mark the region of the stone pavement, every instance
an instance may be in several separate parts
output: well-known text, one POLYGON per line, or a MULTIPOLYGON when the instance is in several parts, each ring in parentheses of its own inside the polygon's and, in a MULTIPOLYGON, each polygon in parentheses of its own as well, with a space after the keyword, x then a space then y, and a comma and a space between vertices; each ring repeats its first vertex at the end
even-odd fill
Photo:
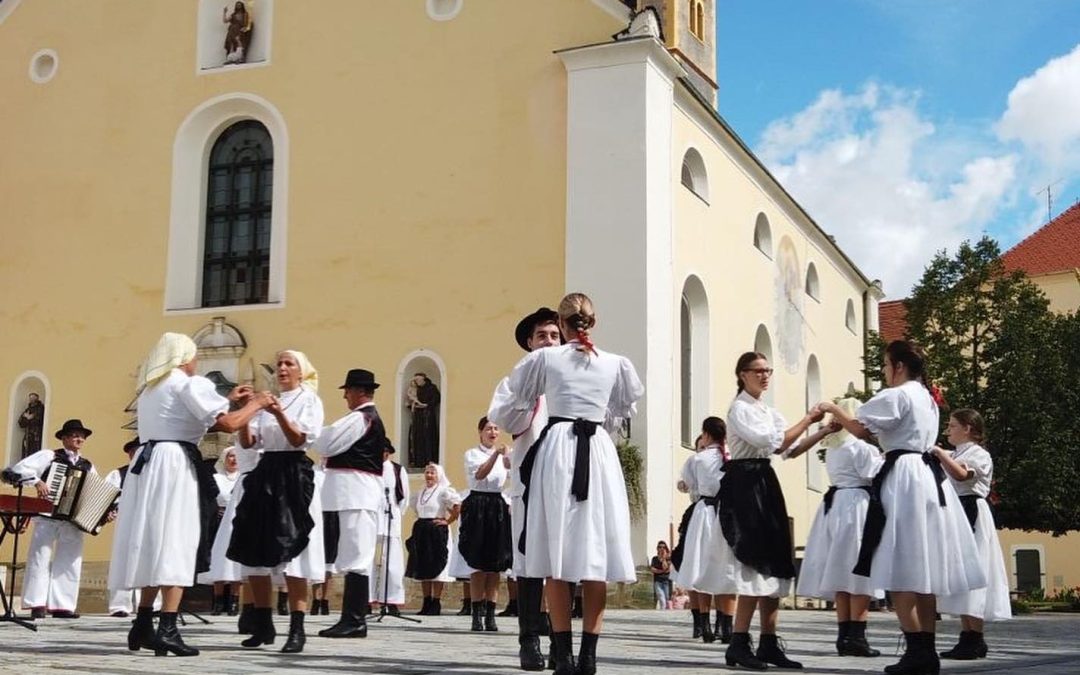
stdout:
MULTIPOLYGON (((282 655, 278 651, 284 639, 281 632, 273 648, 241 649, 233 618, 211 617, 212 625, 189 624, 183 631, 187 641, 203 650, 196 658, 156 658, 150 652, 128 653, 124 646, 128 620, 86 615, 78 620, 45 619, 35 633, 11 624, 0 624, 0 672, 145 674, 154 673, 244 674, 274 672, 335 673, 517 673, 515 619, 500 619, 500 633, 470 633, 466 616, 424 617, 420 626, 388 617, 383 625, 373 625, 367 640, 331 640, 314 637, 315 631, 332 623, 333 617, 317 617, 308 621, 309 642, 303 655, 282 655)), ((723 646, 691 641, 688 613, 682 611, 610 610, 599 646, 600 673, 625 675, 664 672, 682 674, 736 672, 723 666, 723 646)), ((990 658, 972 662, 945 662, 944 673, 1080 674, 1080 614, 1023 616, 1005 624, 992 625, 989 630, 990 658)), ((822 611, 782 611, 781 628, 791 656, 803 662, 808 673, 880 673, 884 666, 893 662, 899 630, 893 614, 873 613, 868 637, 886 656, 875 659, 838 658, 831 652, 835 629, 831 614, 822 611)), ((940 623, 939 648, 949 647, 959 628, 955 619, 940 623)), ((279 631, 285 630, 286 617, 274 617, 279 631)), ((581 627, 575 622, 575 645, 581 627)))

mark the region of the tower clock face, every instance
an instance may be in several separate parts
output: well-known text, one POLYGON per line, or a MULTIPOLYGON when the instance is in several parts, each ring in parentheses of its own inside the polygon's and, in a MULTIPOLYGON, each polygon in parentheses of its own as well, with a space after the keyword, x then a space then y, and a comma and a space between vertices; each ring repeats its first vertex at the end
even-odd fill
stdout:
POLYGON ((805 326, 802 276, 796 251, 790 238, 783 237, 777 250, 774 284, 774 306, 776 310, 776 336, 777 344, 776 353, 779 363, 789 372, 796 372, 801 362, 804 349, 805 326))

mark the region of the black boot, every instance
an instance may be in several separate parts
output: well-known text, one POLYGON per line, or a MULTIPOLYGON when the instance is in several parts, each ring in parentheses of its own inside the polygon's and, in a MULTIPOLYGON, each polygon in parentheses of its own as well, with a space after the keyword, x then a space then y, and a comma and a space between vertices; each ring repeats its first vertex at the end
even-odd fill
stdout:
POLYGON ((725 653, 725 659, 726 665, 730 667, 737 666, 754 670, 767 670, 767 665, 756 656, 753 652, 749 633, 739 633, 737 632, 732 634, 732 639, 725 653))
POLYGON ((551 627, 550 614, 547 612, 541 612, 540 635, 543 636, 550 636, 551 632, 551 627))
POLYGON ((253 624, 254 629, 250 637, 241 642, 242 647, 253 648, 258 647, 264 644, 270 645, 275 641, 276 635, 276 631, 273 624, 272 611, 269 607, 265 608, 255 607, 254 612, 253 624))
POLYGON ((369 577, 352 572, 345 574, 345 581, 341 619, 333 626, 318 632, 319 637, 338 638, 366 638, 367 632, 366 615, 364 609, 368 603, 369 593, 369 577))
POLYGON ((545 668, 545 659, 540 647, 540 639, 538 635, 519 635, 519 655, 520 669, 526 671, 543 671, 545 668))
POLYGON ((330 613, 329 600, 324 598, 320 602, 320 615, 324 616, 328 616, 330 613))
POLYGON ((847 622, 848 626, 842 645, 842 647, 838 646, 838 650, 841 656, 874 657, 880 656, 880 651, 870 647, 866 638, 866 622, 851 621, 847 622))
POLYGON ((159 623, 154 642, 155 656, 164 656, 170 652, 177 656, 196 656, 200 653, 198 649, 187 646, 184 642, 176 625, 177 612, 160 612, 159 623))
POLYGON ((225 614, 228 616, 236 616, 238 612, 238 603, 239 599, 238 596, 226 595, 225 600, 225 614))
POLYGON ((540 609, 542 605, 543 581, 539 579, 529 578, 518 578, 518 612, 517 616, 519 629, 519 658, 521 670, 530 671, 543 671, 545 666, 545 658, 540 647, 540 641, 543 619, 540 609))
POLYGON ((572 633, 568 631, 566 632, 553 632, 551 636, 554 666, 553 669, 555 675, 575 675, 575 664, 572 645, 572 633))
POLYGON ((518 599, 510 599, 507 605, 502 611, 498 613, 498 616, 503 617, 518 617, 518 599))
POLYGON ((571 617, 574 618, 583 618, 583 596, 579 595, 575 595, 573 603, 571 617))
POLYGON ((460 610, 455 614, 458 616, 469 616, 472 611, 472 604, 470 598, 463 598, 462 606, 460 610))
POLYGON ((766 634, 762 633, 756 655, 760 661, 783 668, 796 669, 802 669, 802 664, 787 658, 778 638, 775 634, 766 634))
POLYGON ((730 644, 732 637, 732 631, 733 617, 730 615, 722 613, 718 611, 717 624, 718 627, 715 632, 717 633, 722 644, 730 644))
POLYGON ((431 600, 431 606, 429 612, 430 616, 441 616, 441 599, 432 597, 431 600))
POLYGON ((498 630, 495 619, 495 613, 496 605, 494 601, 487 601, 485 604, 484 630, 487 632, 497 632, 498 630))
POLYGON ((923 671, 929 675, 939 675, 940 671, 940 659, 936 649, 936 633, 930 632, 919 632, 921 649, 920 652, 922 659, 923 671))
POLYGON ((701 625, 700 628, 701 637, 704 643, 709 644, 713 643, 716 639, 710 619, 710 611, 701 612, 699 611, 698 619, 701 625))
POLYGON ((132 651, 138 651, 140 648, 155 649, 155 631, 152 618, 153 608, 140 606, 128 634, 128 649, 132 651))
POLYGON ((288 601, 288 596, 287 592, 278 591, 277 596, 277 614, 283 616, 289 616, 288 601))
POLYGON ((212 605, 211 616, 219 616, 224 612, 225 596, 214 594, 212 600, 212 605))
POLYGON ((841 621, 837 623, 838 631, 835 645, 838 655, 843 656, 845 655, 845 644, 848 638, 851 621, 841 621))
POLYGON ((696 608, 691 610, 693 625, 693 631, 692 635, 693 639, 699 639, 702 635, 700 617, 700 611, 696 608))
POLYGON ((422 606, 417 615, 428 616, 430 612, 431 602, 432 598, 426 595, 423 599, 422 606))
POLYGON ((884 671, 889 675, 937 675, 940 671, 940 662, 936 653, 932 651, 934 643, 934 634, 926 633, 904 632, 905 651, 899 662, 885 667, 884 671))
POLYGON ((251 635, 254 631, 253 618, 254 607, 253 603, 244 603, 240 612, 237 625, 239 634, 246 635, 251 635))
POLYGON ((940 658, 962 660, 973 660, 979 658, 976 639, 981 638, 981 634, 968 631, 961 631, 958 642, 952 649, 940 652, 940 658))
POLYGON ((596 648, 599 634, 586 632, 583 631, 580 648, 577 660, 576 669, 577 675, 595 675, 596 671, 596 648))
POLYGON ((985 658, 988 653, 988 646, 984 639, 984 633, 982 632, 971 631, 973 637, 972 639, 974 643, 975 652, 978 658, 985 658))
POLYGON ((304 612, 300 611, 292 611, 290 614, 290 623, 288 636, 282 649, 282 653, 298 653, 302 652, 306 642, 306 636, 304 628, 304 612))
POLYGON ((472 620, 471 631, 478 632, 482 632, 484 629, 484 624, 483 622, 486 605, 487 604, 483 601, 478 600, 471 603, 472 620))

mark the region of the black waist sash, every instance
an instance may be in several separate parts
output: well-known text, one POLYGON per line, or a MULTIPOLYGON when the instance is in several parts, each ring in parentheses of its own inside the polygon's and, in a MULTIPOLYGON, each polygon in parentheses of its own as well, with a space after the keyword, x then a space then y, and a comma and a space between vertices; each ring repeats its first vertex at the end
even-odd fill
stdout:
POLYGON ((196 476, 198 489, 200 537, 196 558, 196 573, 210 570, 210 555, 213 539, 211 534, 218 513, 217 498, 220 491, 214 478, 214 469, 204 461, 201 453, 195 443, 179 440, 149 440, 143 445, 141 453, 129 470, 129 474, 140 475, 150 459, 157 444, 164 443, 175 443, 181 447, 192 466, 196 476))
POLYGON ((823 498, 824 508, 824 513, 828 514, 831 509, 835 494, 838 490, 851 489, 860 489, 864 490, 869 494, 871 490, 871 486, 851 486, 841 487, 833 485, 826 492, 823 498))
POLYGON ((765 576, 790 580, 795 577, 794 552, 786 505, 780 484, 768 458, 730 460, 724 464, 725 475, 715 498, 702 498, 708 500, 719 499, 716 508, 724 538, 733 551, 737 560, 765 576))
POLYGON ((985 498, 979 495, 972 494, 959 496, 959 500, 969 523, 974 532, 978 518, 978 501, 985 498))
POLYGON ((577 437, 574 468, 570 493, 580 502, 588 499, 590 479, 589 446, 591 438, 601 424, 590 420, 559 417, 550 417, 536 440, 529 448, 520 466, 519 470, 523 491, 522 527, 518 542, 518 550, 524 555, 526 548, 525 541, 526 537, 531 476, 536 459, 537 452, 553 425, 570 422, 573 426, 573 434, 577 437))
POLYGON ((942 485, 945 479, 945 473, 938 459, 933 454, 910 450, 896 449, 887 452, 884 464, 872 481, 870 488, 870 499, 858 560, 853 570, 853 574, 870 577, 871 566, 874 553, 880 544, 886 522, 886 516, 881 499, 881 490, 884 482, 901 456, 911 454, 919 454, 933 475, 938 494, 939 505, 945 508, 946 502, 942 485))

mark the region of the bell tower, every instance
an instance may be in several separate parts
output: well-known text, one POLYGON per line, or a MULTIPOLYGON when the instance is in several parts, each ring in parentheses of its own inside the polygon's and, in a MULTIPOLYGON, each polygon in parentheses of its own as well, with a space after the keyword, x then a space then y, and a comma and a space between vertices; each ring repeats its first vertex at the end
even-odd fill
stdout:
POLYGON ((716 0, 638 0, 638 10, 653 7, 660 16, 665 43, 668 50, 687 70, 690 81, 700 94, 715 106, 717 101, 716 48, 716 0))

